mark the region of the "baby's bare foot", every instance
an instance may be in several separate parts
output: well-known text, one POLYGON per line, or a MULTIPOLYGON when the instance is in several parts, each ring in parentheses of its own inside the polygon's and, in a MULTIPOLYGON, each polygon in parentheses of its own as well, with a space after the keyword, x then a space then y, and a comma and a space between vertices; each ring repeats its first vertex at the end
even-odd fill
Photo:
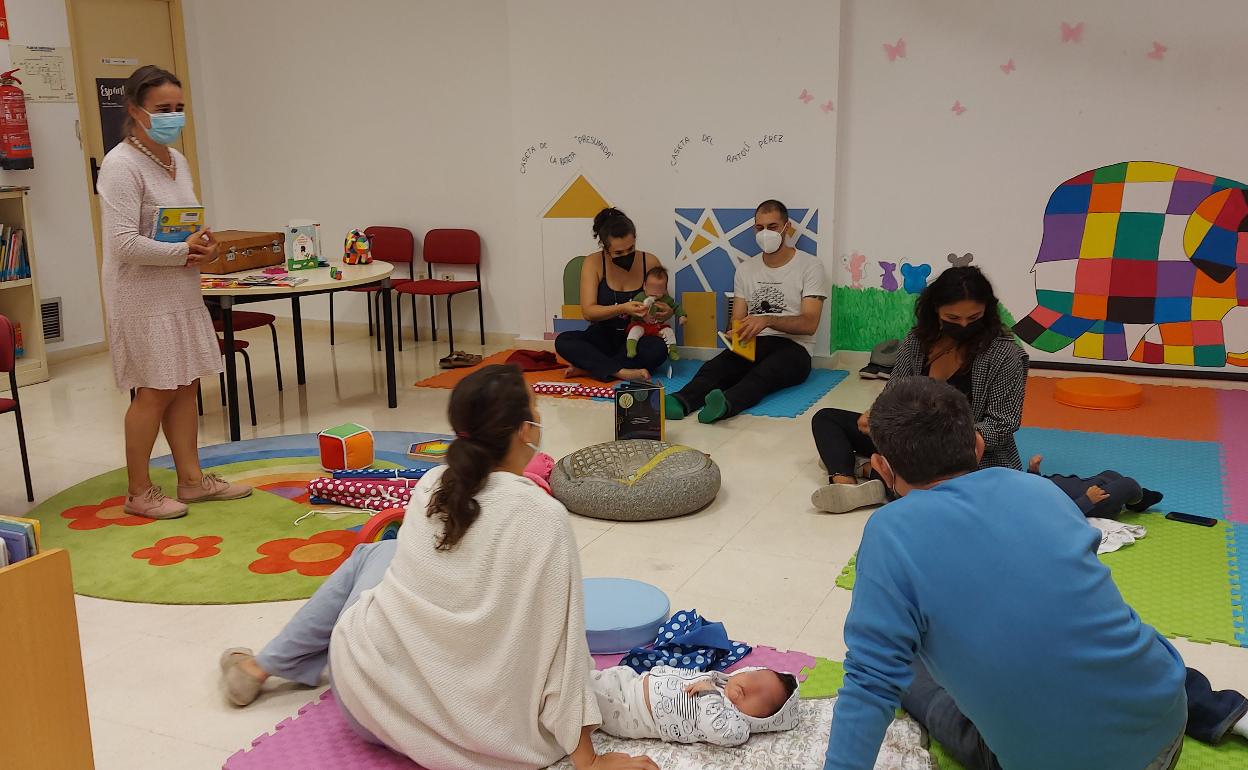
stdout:
POLYGON ((649 381, 652 377, 647 369, 621 369, 616 372, 616 377, 622 380, 634 380, 649 381))
POLYGON ((565 371, 564 376, 567 378, 576 378, 588 376, 589 372, 579 367, 571 366, 565 371))
POLYGON ((1029 472, 1039 474, 1041 464, 1043 460, 1043 455, 1035 455, 1030 459, 1028 467, 1029 472))

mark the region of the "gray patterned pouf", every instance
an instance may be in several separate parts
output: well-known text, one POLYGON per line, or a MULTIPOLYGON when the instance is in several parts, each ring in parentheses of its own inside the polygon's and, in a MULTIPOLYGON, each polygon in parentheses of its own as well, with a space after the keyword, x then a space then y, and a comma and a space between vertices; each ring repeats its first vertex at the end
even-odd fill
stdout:
POLYGON ((710 456, 690 447, 651 440, 628 440, 609 442, 584 448, 561 459, 556 464, 550 478, 552 493, 571 511, 589 517, 617 521, 645 521, 682 516, 703 508, 715 498, 721 483, 720 470, 710 456))

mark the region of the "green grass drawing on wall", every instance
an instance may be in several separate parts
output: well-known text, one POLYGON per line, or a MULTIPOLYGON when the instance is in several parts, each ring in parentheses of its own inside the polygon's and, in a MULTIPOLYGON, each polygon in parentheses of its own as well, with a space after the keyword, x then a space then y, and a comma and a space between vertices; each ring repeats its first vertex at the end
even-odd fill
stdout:
MULTIPOLYGON (((886 339, 902 339, 914 323, 914 305, 918 296, 904 291, 887 291, 877 288, 857 289, 845 286, 833 286, 832 290, 830 352, 841 350, 868 351, 876 344, 886 339)), ((1013 326, 1014 319, 1004 305, 999 305, 1002 321, 1009 328, 1013 326)))

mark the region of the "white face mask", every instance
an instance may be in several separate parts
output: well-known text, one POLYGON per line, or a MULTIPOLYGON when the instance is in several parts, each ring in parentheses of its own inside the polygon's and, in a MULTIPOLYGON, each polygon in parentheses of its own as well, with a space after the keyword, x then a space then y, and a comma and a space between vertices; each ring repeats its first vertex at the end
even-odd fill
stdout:
POLYGON ((772 254, 778 251, 783 245, 784 238, 782 232, 766 229, 756 232, 756 242, 765 254, 772 254))
MULTIPOLYGON (((533 450, 535 452, 541 452, 541 435, 540 433, 537 444, 526 442, 526 446, 533 450)), ((526 421, 526 423, 539 429, 539 430, 543 428, 542 424, 532 421, 526 421)))

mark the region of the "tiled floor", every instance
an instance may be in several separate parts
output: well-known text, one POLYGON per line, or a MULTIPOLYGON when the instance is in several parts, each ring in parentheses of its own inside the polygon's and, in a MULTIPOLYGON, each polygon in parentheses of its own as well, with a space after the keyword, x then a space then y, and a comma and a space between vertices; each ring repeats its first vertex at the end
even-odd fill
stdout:
MULTIPOLYGON (((793 420, 746 417, 706 428, 691 420, 670 425, 670 437, 712 453, 724 472, 724 490, 709 508, 688 518, 643 524, 614 524, 573 517, 586 575, 633 576, 659 585, 670 594, 674 606, 693 607, 725 623, 735 638, 837 658, 844 653, 842 627, 851 594, 834 588, 832 582, 856 547, 868 512, 836 517, 817 514, 809 506, 810 490, 821 481, 809 432, 809 415, 793 420)), ((101 770, 219 767, 225 758, 311 700, 315 692, 284 684, 246 710, 228 707, 217 691, 216 659, 225 646, 261 646, 297 609, 299 602, 204 607, 140 605, 78 598, 79 618, 97 766, 101 770)), ((350 420, 378 429, 445 431, 448 391, 411 388, 411 382, 433 373, 445 347, 424 343, 399 354, 399 409, 384 408, 382 363, 361 326, 340 325, 337 346, 330 348, 323 326, 307 324, 308 386, 295 389, 293 353, 285 347, 286 393, 277 394, 266 334, 253 348, 259 427, 243 426, 244 438, 309 432, 350 420)), ((52 381, 21 390, 38 499, 124 463, 121 424, 128 398, 114 389, 107 354, 82 358, 54 367, 52 381)), ((597 403, 543 399, 544 449, 556 457, 612 436, 611 412, 597 403)), ((1189 663, 1205 670, 1216 685, 1248 691, 1248 650, 1176 642, 1189 663)), ((0 511, 25 512, 18 456, 4 420, 0 420, 0 511)), ((858 409, 868 406, 879 386, 851 377, 820 403, 858 409)), ((201 444, 215 444, 227 439, 215 383, 204 389, 208 414, 201 423, 201 444)))

